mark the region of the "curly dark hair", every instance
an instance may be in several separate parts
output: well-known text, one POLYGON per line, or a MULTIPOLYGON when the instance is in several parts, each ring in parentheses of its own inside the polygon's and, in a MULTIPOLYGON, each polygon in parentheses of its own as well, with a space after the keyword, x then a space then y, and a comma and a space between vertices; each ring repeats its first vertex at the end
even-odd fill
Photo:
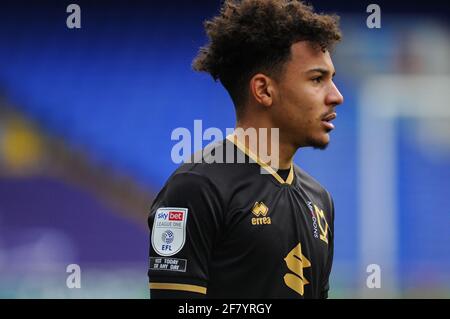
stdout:
POLYGON ((237 110, 244 104, 248 94, 247 84, 253 75, 259 72, 277 78, 281 74, 284 64, 290 59, 290 49, 292 44, 299 41, 309 41, 323 50, 331 50, 335 44, 341 39, 338 16, 314 13, 311 6, 295 0, 225 0, 219 15, 203 23, 210 42, 205 46, 200 48, 199 52, 192 65, 194 70, 209 72, 215 81, 219 79, 230 95, 237 110))

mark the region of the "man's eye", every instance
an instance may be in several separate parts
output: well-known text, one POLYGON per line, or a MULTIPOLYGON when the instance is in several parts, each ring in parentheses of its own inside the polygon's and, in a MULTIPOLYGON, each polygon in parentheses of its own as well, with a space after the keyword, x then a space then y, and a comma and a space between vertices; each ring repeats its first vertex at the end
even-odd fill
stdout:
POLYGON ((312 82, 319 83, 322 81, 322 76, 318 77, 311 79, 314 81, 312 82))

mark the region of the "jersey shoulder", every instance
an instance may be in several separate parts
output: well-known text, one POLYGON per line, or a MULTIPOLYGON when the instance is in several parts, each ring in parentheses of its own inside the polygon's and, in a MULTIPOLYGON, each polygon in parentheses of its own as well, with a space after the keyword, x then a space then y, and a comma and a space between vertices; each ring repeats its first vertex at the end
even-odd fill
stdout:
POLYGON ((215 196, 220 197, 222 201, 227 202, 227 198, 230 198, 236 188, 244 183, 251 184, 254 179, 258 178, 260 169, 258 164, 248 162, 248 157, 239 152, 235 145, 226 139, 209 144, 206 148, 191 156, 189 160, 179 166, 170 176, 163 187, 163 191, 168 188, 175 188, 180 191, 191 190, 191 189, 208 188, 208 192, 215 196), (245 160, 247 164, 242 165, 242 160, 245 160))
POLYGON ((203 177, 220 189, 227 189, 232 185, 240 181, 244 178, 249 179, 261 170, 258 164, 250 162, 248 157, 237 149, 235 145, 226 139, 223 140, 212 143, 200 151, 191 156, 189 160, 178 167, 168 180, 169 183, 176 175, 195 175, 203 177))

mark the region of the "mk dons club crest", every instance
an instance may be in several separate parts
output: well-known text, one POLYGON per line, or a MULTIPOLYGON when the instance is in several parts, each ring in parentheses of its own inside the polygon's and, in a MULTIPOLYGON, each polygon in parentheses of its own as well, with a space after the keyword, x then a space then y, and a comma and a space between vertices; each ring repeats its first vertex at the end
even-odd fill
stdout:
POLYGON ((187 208, 164 207, 162 208, 158 208, 156 212, 152 230, 152 236, 151 240, 153 249, 161 256, 171 256, 179 252, 184 247, 186 236, 186 226, 188 210, 187 208))

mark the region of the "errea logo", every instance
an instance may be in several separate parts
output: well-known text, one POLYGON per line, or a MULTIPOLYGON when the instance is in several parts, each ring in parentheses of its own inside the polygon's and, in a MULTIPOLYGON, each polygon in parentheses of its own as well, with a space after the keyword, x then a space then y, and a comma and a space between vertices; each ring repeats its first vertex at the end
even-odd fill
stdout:
POLYGON ((251 219, 252 225, 266 225, 271 224, 271 218, 267 216, 269 208, 262 202, 255 202, 255 203, 252 209, 252 213, 256 216, 251 219))

